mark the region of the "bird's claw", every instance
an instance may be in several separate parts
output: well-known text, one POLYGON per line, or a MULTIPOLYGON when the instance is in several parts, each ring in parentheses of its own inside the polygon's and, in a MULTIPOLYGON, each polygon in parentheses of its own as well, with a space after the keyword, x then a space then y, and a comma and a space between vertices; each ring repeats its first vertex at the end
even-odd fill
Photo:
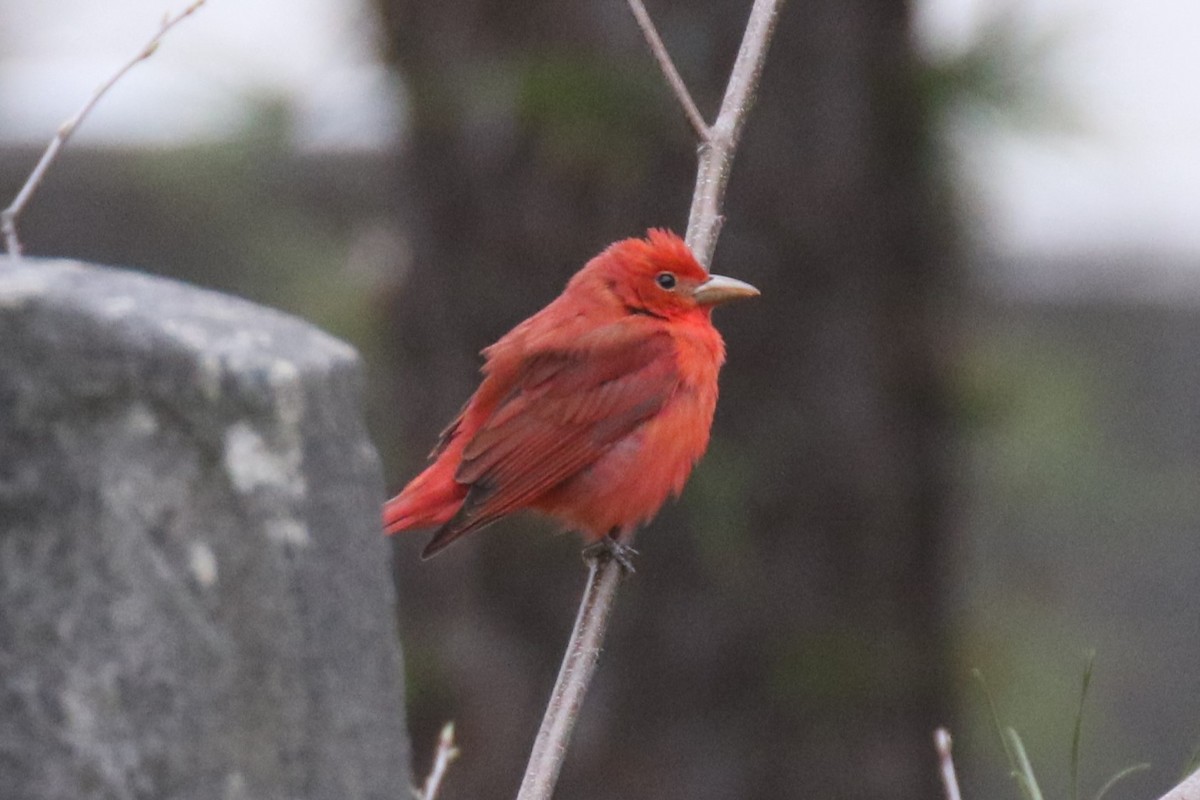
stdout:
POLYGON ((615 561, 627 575, 636 571, 633 565, 633 556, 638 555, 638 551, 631 546, 620 541, 611 535, 607 535, 583 549, 582 555, 586 563, 609 561, 615 561))

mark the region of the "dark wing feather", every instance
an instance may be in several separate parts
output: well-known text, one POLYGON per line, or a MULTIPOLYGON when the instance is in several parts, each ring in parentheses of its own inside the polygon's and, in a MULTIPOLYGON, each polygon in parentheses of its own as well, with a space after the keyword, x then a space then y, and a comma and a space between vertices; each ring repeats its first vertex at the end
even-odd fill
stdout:
POLYGON ((423 553, 427 558, 454 540, 525 506, 593 463, 611 446, 664 407, 679 382, 673 340, 667 332, 659 331, 647 336, 644 328, 607 326, 563 349, 539 352, 522 363, 514 387, 467 444, 454 479, 471 487, 461 509, 433 538, 423 553))

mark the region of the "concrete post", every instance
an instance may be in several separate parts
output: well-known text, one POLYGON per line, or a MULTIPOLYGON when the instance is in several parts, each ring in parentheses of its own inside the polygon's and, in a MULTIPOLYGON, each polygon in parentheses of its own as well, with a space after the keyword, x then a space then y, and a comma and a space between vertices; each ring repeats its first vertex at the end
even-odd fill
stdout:
POLYGON ((0 259, 0 795, 8 800, 82 800, 86 798, 345 800, 406 797, 410 778, 388 550, 379 532, 378 510, 383 494, 379 463, 362 424, 359 361, 353 349, 295 318, 237 299, 148 276, 74 263, 0 259))

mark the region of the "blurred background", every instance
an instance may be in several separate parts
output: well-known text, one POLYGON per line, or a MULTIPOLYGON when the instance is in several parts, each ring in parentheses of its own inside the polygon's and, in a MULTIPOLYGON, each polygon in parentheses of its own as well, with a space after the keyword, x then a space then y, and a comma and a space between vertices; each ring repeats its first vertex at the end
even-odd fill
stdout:
MULTIPOLYGON (((918 0, 795 0, 785 8, 733 174, 715 268, 760 286, 763 298, 717 313, 730 350, 711 449, 682 497, 640 537, 638 573, 627 584, 558 796, 585 798, 938 797, 930 731, 950 724, 966 798, 1018 796, 972 669, 983 671, 1001 718, 1021 731, 1048 798, 1069 796, 1069 751, 1087 650, 1098 653, 1083 725, 1082 790, 1090 796, 1119 767, 1151 762, 1109 797, 1152 797, 1177 781, 1200 740, 1200 411, 1200 158, 1200 52, 1194 45, 1200 7, 1185 0, 918 0)), ((683 231, 694 172, 694 143, 623 2, 523 0, 211 0, 101 102, 29 208, 20 228, 29 253, 130 266, 242 295, 305 316, 358 346, 367 364, 369 421, 395 489, 419 468, 436 435, 475 385, 479 350, 555 295, 575 269, 610 241, 663 225, 683 231)), ((583 578, 576 539, 521 517, 420 564, 421 536, 396 540, 395 561, 415 763, 426 764, 442 721, 456 719, 464 756, 451 770, 445 799, 513 794, 565 641, 583 578)), ((0 0, 0 197, 12 198, 56 127, 179 6, 154 0, 0 0)), ((655 0, 648 5, 703 111, 715 112, 750 2, 655 0)))

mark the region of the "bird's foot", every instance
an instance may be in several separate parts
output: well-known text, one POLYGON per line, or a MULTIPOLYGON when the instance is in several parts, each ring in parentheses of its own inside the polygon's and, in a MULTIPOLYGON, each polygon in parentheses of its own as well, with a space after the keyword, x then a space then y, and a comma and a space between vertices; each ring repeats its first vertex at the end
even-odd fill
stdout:
POLYGON ((582 555, 586 563, 609 561, 615 561, 627 575, 635 572, 632 558, 639 553, 633 547, 622 542, 613 535, 609 534, 583 549, 582 555))

